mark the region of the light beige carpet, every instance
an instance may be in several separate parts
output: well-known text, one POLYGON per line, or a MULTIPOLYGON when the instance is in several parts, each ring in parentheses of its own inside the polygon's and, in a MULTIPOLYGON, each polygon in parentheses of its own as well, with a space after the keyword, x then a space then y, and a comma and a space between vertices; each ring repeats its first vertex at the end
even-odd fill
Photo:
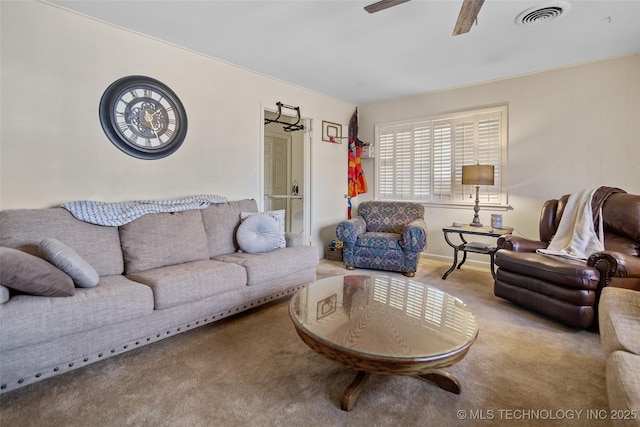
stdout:
MULTIPOLYGON (((415 280, 432 284, 462 299, 476 315, 480 326, 479 337, 463 361, 449 369, 462 383, 461 395, 451 394, 432 385, 409 377, 372 376, 352 411, 348 413, 339 409, 340 397, 355 373, 313 352, 297 336, 288 316, 286 299, 219 322, 208 325, 78 370, 3 395, 0 399, 0 425, 5 426, 425 426, 590 426, 609 426, 610 420, 595 419, 595 415, 605 416, 608 409, 604 373, 605 362, 597 332, 573 330, 493 296, 493 282, 489 272, 465 266, 453 272, 446 281, 439 279, 449 266, 436 262, 422 260, 415 280)), ((363 274, 366 270, 345 271, 340 263, 323 260, 318 268, 318 278, 342 274, 363 274)))

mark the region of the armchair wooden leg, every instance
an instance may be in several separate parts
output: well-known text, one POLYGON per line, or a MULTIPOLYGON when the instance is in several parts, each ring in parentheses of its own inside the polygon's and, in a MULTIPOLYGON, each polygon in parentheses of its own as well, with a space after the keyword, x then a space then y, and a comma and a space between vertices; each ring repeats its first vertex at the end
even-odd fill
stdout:
POLYGON ((344 267, 348 270, 354 270, 354 266, 348 265, 344 267))
POLYGON ((407 277, 413 277, 415 276, 415 272, 406 272, 402 274, 405 275, 407 277))

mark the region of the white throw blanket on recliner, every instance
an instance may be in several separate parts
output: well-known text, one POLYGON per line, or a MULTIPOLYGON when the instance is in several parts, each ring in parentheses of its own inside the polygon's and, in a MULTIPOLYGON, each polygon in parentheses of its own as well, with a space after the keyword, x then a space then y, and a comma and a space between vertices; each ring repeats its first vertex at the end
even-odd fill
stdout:
POLYGON ((573 259, 585 261, 592 253, 604 250, 604 243, 599 236, 603 236, 601 214, 599 224, 599 233, 596 233, 594 223, 591 203, 594 194, 598 188, 582 190, 571 195, 569 197, 557 230, 549 245, 546 249, 538 249, 537 252, 547 254, 560 256, 573 259))

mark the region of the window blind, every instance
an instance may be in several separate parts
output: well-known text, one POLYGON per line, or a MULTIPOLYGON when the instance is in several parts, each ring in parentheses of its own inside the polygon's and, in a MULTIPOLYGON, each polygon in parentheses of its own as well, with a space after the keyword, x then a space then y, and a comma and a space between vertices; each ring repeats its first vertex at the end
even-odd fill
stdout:
POLYGON ((507 196, 503 180, 507 157, 507 106, 492 108, 473 110, 412 121, 376 125, 376 139, 377 149, 376 166, 377 198, 383 200, 409 200, 430 203, 459 204, 473 204, 474 200, 470 196, 476 189, 461 184, 462 166, 475 164, 494 165, 494 186, 481 186, 481 205, 507 205, 507 196))

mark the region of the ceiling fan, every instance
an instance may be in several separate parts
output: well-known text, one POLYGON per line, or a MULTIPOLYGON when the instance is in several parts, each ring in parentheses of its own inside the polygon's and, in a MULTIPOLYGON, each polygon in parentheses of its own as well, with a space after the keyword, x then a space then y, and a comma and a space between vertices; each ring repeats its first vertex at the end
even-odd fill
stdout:
MULTIPOLYGON (((484 0, 464 0, 456 23, 454 28, 453 35, 454 36, 466 33, 470 30, 477 17, 484 0)), ((382 0, 365 7, 365 10, 370 13, 374 13, 409 1, 410 0, 382 0)))

